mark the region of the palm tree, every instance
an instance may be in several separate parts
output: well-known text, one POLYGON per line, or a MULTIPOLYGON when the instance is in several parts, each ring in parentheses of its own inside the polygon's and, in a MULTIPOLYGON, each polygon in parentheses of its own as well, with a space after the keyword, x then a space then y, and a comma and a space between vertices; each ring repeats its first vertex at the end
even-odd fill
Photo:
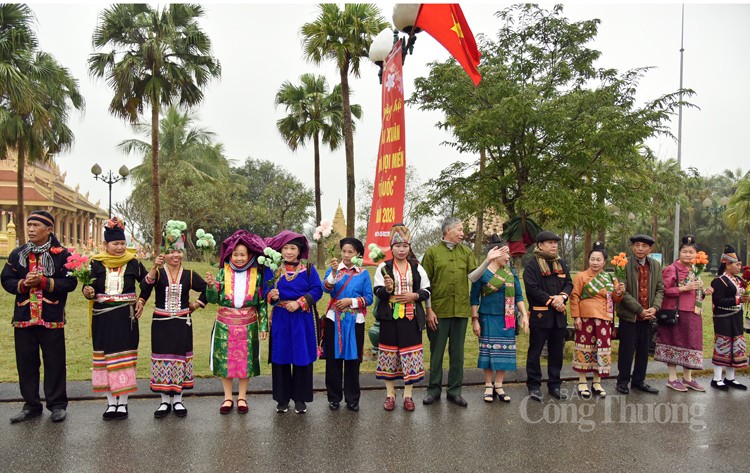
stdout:
MULTIPOLYGON (((222 143, 214 143, 215 133, 195 124, 196 118, 187 112, 181 112, 176 106, 171 106, 160 122, 158 159, 160 168, 166 167, 171 170, 183 170, 197 179, 213 181, 229 178, 229 162, 225 157, 222 143)), ((137 152, 142 154, 142 163, 130 170, 136 184, 143 183, 150 187, 152 182, 152 143, 138 139, 128 139, 118 144, 118 148, 125 153, 137 152)), ((138 135, 151 136, 151 125, 146 123, 138 123, 133 127, 138 135)))
MULTIPOLYGON (((215 134, 207 129, 196 124, 195 117, 187 112, 182 112, 175 106, 170 106, 160 123, 159 134, 160 138, 158 156, 160 170, 168 169, 170 176, 188 177, 195 182, 224 182, 230 178, 230 161, 225 157, 223 145, 215 142, 215 134)), ((150 142, 138 139, 129 139, 121 142, 117 147, 126 154, 134 152, 141 154, 142 163, 130 170, 136 187, 130 197, 139 200, 147 200, 152 188, 152 146, 150 142)), ((151 125, 146 123, 139 123, 133 126, 137 134, 144 136, 151 136, 151 125)), ((144 204, 140 210, 153 221, 151 204, 144 204)), ((153 229, 146 226, 143 233, 154 236, 153 229)), ((160 186, 164 189, 167 183, 162 172, 160 186)), ((164 206, 160 206, 160 211, 164 211, 164 206)))
MULTIPOLYGON (((327 82, 323 76, 311 74, 303 74, 300 78, 300 85, 295 85, 288 81, 284 82, 276 94, 275 106, 283 105, 288 115, 277 121, 277 129, 291 150, 296 151, 299 146, 304 146, 309 139, 313 140, 314 154, 315 208, 315 221, 318 225, 322 218, 320 178, 320 142, 327 144, 331 150, 336 150, 341 145, 343 123, 342 119, 343 111, 341 85, 336 85, 330 94, 327 82)), ((355 104, 351 106, 351 114, 359 119, 362 114, 362 108, 355 104)), ((318 266, 323 265, 322 253, 318 251, 318 266)))
POLYGON ((734 229, 743 230, 747 234, 746 247, 746 255, 745 262, 750 261, 750 176, 747 176, 740 180, 737 186, 737 191, 730 197, 724 217, 729 227, 734 229))
POLYGON ((340 74, 343 105, 343 125, 346 162, 347 194, 347 235, 354 235, 355 221, 355 186, 354 163, 353 128, 351 116, 349 76, 350 71, 358 78, 360 74, 360 60, 367 55, 368 48, 374 36, 389 25, 380 14, 380 9, 373 4, 345 4, 344 9, 340 10, 337 4, 319 4, 320 13, 316 20, 303 25, 300 30, 303 40, 304 55, 317 65, 325 59, 332 59, 336 61, 340 74))
MULTIPOLYGON (((3 80, 2 111, 0 115, 0 157, 5 158, 10 147, 17 151, 17 202, 16 221, 21 222, 18 226, 19 241, 25 242, 24 177, 26 164, 49 160, 55 154, 70 148, 75 137, 67 125, 70 108, 83 109, 84 100, 79 90, 77 80, 52 55, 35 50, 35 41, 28 40, 25 49, 10 53, 4 49, 1 54, 10 62, 3 62, 3 80), (9 64, 16 69, 11 72, 6 69, 9 64)), ((21 24, 20 36, 29 39, 22 15, 17 17, 21 24)), ((0 45, 7 46, 8 30, 3 30, 0 45)), ((27 12, 26 21, 30 21, 30 11, 27 12)))
POLYGON ((221 76, 220 62, 211 55, 211 41, 199 26, 197 20, 204 15, 204 7, 194 4, 171 4, 160 10, 145 4, 116 4, 102 11, 91 42, 97 51, 110 46, 110 51, 92 53, 89 58, 89 72, 94 77, 103 78, 115 92, 109 107, 111 114, 136 123, 146 104, 151 106, 152 194, 154 209, 154 247, 161 245, 159 191, 161 180, 159 174, 159 114, 161 106, 176 103, 190 108, 203 100, 203 88, 211 78, 221 76))
POLYGON ((32 28, 34 17, 33 13, 27 5, 19 4, 0 4, 0 113, 8 113, 8 107, 11 103, 17 106, 23 105, 28 106, 31 100, 31 86, 20 71, 20 63, 26 61, 23 57, 24 53, 35 50, 38 45, 36 35, 32 28))

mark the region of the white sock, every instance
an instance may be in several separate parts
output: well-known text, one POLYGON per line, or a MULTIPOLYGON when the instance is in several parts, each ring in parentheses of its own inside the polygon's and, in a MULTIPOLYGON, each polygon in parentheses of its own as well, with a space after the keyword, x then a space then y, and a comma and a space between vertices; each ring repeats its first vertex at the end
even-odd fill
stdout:
POLYGON ((118 399, 118 404, 121 405, 127 405, 128 397, 128 395, 126 394, 124 395, 120 395, 118 399))
POLYGON ((730 381, 734 381, 735 379, 735 368, 731 367, 732 368, 728 367, 726 369, 726 379, 730 381))
POLYGON ((173 397, 173 403, 182 402, 182 395, 181 393, 179 394, 175 394, 173 397))
POLYGON ((721 385, 723 385, 723 378, 722 374, 723 370, 723 367, 714 365, 714 373, 713 380, 715 381, 721 385))
POLYGON ((108 392, 106 395, 108 405, 113 406, 113 405, 116 406, 117 404, 117 400, 115 396, 108 392))
POLYGON ((170 396, 162 393, 161 396, 161 403, 157 410, 158 411, 166 411, 171 405, 171 401, 170 396))
POLYGON ((169 395, 165 394, 160 394, 161 396, 161 402, 164 403, 171 405, 171 400, 169 395))
MULTIPOLYGON (((173 396, 173 404, 182 403, 182 394, 177 394, 173 396)), ((185 410, 184 404, 180 404, 180 406, 176 406, 175 404, 174 408, 176 410, 185 410)))

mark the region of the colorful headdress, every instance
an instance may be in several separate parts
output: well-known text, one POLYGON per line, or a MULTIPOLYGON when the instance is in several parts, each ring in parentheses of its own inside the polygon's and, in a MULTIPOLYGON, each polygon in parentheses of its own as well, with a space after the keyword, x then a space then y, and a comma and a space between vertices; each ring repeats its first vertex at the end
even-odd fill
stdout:
POLYGON ((170 220, 166 223, 163 238, 163 248, 165 252, 174 251, 178 251, 185 252, 185 244, 184 242, 185 238, 183 231, 187 229, 187 224, 182 221, 170 220))
POLYGON ((118 241, 122 241, 126 240, 125 229, 125 223, 121 220, 118 217, 114 216, 107 221, 104 226, 104 240, 107 242, 118 241))
POLYGON ((405 243, 410 244, 411 238, 411 232, 405 225, 401 224, 396 224, 391 228, 389 241, 391 246, 392 246, 398 243, 405 243))
POLYGON ((257 235, 245 230, 238 230, 225 240, 223 242, 221 247, 220 262, 225 264, 229 259, 237 244, 242 244, 247 247, 249 252, 256 255, 262 255, 266 245, 263 239, 257 235))
POLYGON ((723 252, 721 256, 721 263, 734 263, 739 261, 737 256, 736 251, 731 245, 726 245, 723 252))
POLYGON ((269 237, 265 238, 266 245, 277 251, 281 251, 284 245, 288 244, 295 244, 300 246, 300 251, 299 260, 306 260, 309 255, 309 245, 305 236, 289 230, 284 230, 273 237, 269 237))

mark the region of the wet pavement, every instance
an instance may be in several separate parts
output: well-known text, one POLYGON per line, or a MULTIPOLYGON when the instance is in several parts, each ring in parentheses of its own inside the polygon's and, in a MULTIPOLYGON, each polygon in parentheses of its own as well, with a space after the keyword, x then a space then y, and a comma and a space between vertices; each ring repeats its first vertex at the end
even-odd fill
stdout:
MULTIPOLYGON (((511 403, 483 403, 481 384, 464 387, 468 408, 457 407, 443 399, 430 407, 420 404, 426 390, 415 389, 416 411, 404 412, 399 390, 395 412, 383 411, 384 390, 364 389, 359 413, 329 410, 324 392, 316 392, 307 414, 275 413, 275 402, 259 388, 268 378, 250 381, 257 394, 249 395, 249 414, 219 415, 218 410, 222 397, 210 395, 209 382, 218 390, 218 380, 204 380, 207 387, 184 399, 190 414, 185 418, 153 418, 159 400, 151 396, 130 400, 128 420, 104 422, 101 417, 106 405, 103 400, 80 400, 69 403, 67 421, 53 425, 46 410, 43 416, 21 424, 11 425, 7 419, 21 408, 4 395, 16 385, 3 385, 0 407, 0 435, 5 445, 0 454, 1 471, 97 472, 176 471, 196 472, 275 471, 297 472, 352 471, 434 472, 463 471, 596 471, 601 470, 662 472, 689 471, 747 471, 748 429, 750 422, 750 395, 747 391, 678 393, 664 388, 664 379, 648 380, 662 391, 658 396, 636 392, 624 397, 616 392, 613 378, 602 383, 609 394, 605 399, 554 401, 545 394, 544 404, 529 399, 523 384, 507 384, 506 391, 512 398, 511 403)), ((574 390, 574 382, 566 381, 562 388, 574 390)), ((708 378, 697 378, 708 387, 708 378)))

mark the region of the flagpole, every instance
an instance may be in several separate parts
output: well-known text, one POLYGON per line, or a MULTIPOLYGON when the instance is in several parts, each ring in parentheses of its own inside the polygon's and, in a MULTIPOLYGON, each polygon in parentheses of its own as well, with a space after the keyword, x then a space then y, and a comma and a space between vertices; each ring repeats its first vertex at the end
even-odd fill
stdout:
MULTIPOLYGON (((683 107, 682 103, 683 99, 683 75, 684 53, 684 4, 682 4, 681 23, 681 36, 680 59, 680 76, 679 87, 680 91, 679 95, 680 99, 678 107, 678 124, 677 147, 677 159, 678 169, 681 169, 681 155, 682 133, 682 111, 683 107)), ((679 251, 680 231, 680 204, 678 200, 675 207, 674 237, 673 240, 673 260, 677 260, 679 251)))

